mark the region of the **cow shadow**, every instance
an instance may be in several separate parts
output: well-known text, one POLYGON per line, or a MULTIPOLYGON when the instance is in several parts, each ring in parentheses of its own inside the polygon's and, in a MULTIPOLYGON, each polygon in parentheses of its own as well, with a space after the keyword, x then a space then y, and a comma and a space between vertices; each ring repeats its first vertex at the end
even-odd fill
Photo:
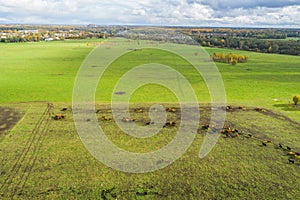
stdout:
POLYGON ((280 108, 285 111, 300 111, 300 105, 288 104, 276 104, 272 106, 279 108, 280 108))

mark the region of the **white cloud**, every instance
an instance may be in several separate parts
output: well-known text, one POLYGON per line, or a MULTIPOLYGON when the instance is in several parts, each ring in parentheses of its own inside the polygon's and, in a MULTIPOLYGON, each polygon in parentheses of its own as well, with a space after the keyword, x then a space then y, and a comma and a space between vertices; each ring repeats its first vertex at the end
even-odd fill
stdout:
POLYGON ((9 19, 4 18, 0 18, 0 22, 9 22, 9 19))
POLYGON ((86 24, 90 23, 103 24, 142 24, 165 25, 190 25, 213 26, 281 26, 300 27, 300 1, 292 0, 280 0, 276 1, 266 0, 213 0, 209 1, 199 0, 144 0, 140 2, 135 0, 120 1, 118 0, 86 0, 86 1, 72 0, 0 0, 0 22, 5 23, 58 23, 62 24, 73 23, 82 23, 86 24))
POLYGON ((300 25, 299 15, 300 11, 300 6, 289 6, 281 8, 274 8, 258 7, 250 9, 239 8, 228 11, 224 11, 221 13, 215 12, 214 20, 222 21, 223 20, 230 22, 231 20, 231 24, 238 26, 279 26, 283 27, 284 26, 299 27, 300 25))
POLYGON ((144 16, 146 15, 146 11, 142 9, 136 9, 132 11, 132 13, 133 15, 144 16))
POLYGON ((216 10, 225 10, 230 9, 241 8, 252 9, 258 7, 278 8, 289 6, 300 5, 300 1, 298 0, 208 0, 210 1, 204 0, 192 0, 192 2, 196 2, 201 3, 205 5, 209 5, 211 7, 216 10))

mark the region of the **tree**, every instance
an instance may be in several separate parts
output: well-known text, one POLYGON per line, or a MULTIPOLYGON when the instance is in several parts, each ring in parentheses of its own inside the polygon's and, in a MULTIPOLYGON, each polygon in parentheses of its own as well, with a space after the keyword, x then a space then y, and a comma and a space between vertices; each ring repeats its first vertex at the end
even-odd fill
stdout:
POLYGON ((278 53, 279 47, 279 45, 277 44, 273 44, 272 47, 272 49, 274 53, 278 53))
POLYGON ((299 104, 297 103, 300 102, 300 95, 297 95, 293 97, 293 101, 295 105, 299 104))
POLYGON ((238 61, 236 60, 234 60, 230 63, 235 66, 236 64, 237 66, 238 61))
POLYGON ((273 49, 271 45, 268 49, 268 52, 271 53, 273 52, 273 49))
POLYGON ((226 63, 234 65, 237 65, 239 63, 246 63, 248 61, 248 57, 243 55, 235 54, 230 53, 225 55, 224 53, 215 53, 211 56, 212 58, 215 62, 217 62, 226 63))

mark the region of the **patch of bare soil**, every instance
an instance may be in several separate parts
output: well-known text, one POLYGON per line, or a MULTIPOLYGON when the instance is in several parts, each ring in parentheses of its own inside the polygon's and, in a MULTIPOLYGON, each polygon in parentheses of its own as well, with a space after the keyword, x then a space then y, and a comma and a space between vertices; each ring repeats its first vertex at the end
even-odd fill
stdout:
POLYGON ((21 119, 22 115, 13 109, 12 108, 4 107, 0 107, 0 137, 4 135, 3 134, 14 127, 18 122, 21 119))

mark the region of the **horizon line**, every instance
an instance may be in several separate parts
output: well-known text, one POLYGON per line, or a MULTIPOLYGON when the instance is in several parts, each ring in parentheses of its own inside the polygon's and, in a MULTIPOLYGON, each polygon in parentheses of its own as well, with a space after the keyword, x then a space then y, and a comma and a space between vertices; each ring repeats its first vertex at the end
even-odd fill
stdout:
POLYGON ((90 25, 94 25, 99 27, 108 26, 118 26, 139 27, 158 27, 165 28, 163 27, 172 28, 221 28, 242 29, 300 29, 300 26, 298 27, 275 26, 271 26, 265 25, 266 26, 261 25, 253 26, 225 26, 217 25, 213 26, 205 25, 168 25, 160 24, 162 25, 152 24, 105 24, 85 23, 79 24, 81 23, 76 24, 60 23, 0 23, 0 26, 10 25, 27 26, 84 26, 86 27, 90 25))

